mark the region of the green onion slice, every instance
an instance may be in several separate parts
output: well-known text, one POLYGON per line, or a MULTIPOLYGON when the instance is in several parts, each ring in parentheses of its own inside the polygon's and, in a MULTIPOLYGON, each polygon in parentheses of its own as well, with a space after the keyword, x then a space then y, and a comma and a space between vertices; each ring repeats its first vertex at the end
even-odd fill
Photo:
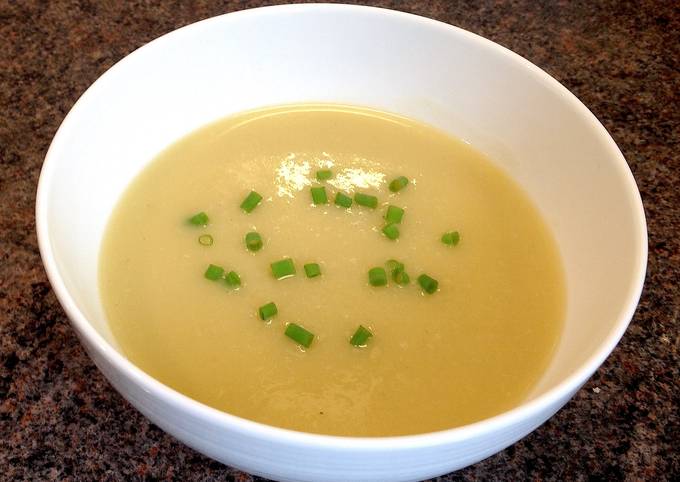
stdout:
POLYGON ((384 217, 387 223, 392 223, 397 224, 401 223, 404 213, 404 209, 400 208, 396 206, 390 205, 388 208, 384 217))
POLYGON ((212 281, 215 281, 222 277, 224 273, 224 268, 216 265, 210 264, 204 274, 205 278, 212 281))
POLYGON ((443 234, 441 238, 441 242, 447 245, 452 246, 456 246, 460 241, 460 235, 458 231, 451 231, 453 232, 448 232, 443 234))
POLYGON ((359 205, 373 209, 377 208, 378 201, 377 197, 372 195, 357 192, 354 196, 354 201, 359 205))
POLYGON ((370 330, 361 325, 357 329, 353 335, 350 340, 350 344, 356 347, 365 347, 370 337, 374 336, 373 335, 370 330))
POLYGON ((259 251, 263 246, 263 242, 260 234, 256 232, 248 232, 245 236, 245 243, 248 250, 254 252, 259 251))
POLYGON ((198 226, 205 226, 209 223, 209 219, 206 213, 204 212, 200 212, 188 218, 188 222, 193 225, 198 226))
POLYGON ((405 271, 405 265, 397 260, 391 259, 386 262, 386 267, 391 276, 392 280, 396 282, 397 284, 402 286, 406 285, 410 283, 410 277, 405 271))
POLYGON ((385 265, 387 269, 390 273, 394 273, 396 271, 405 269, 405 265, 402 263, 394 259, 391 259, 387 261, 385 265))
POLYGON ((438 289, 438 281, 431 277, 426 274, 421 274, 418 278, 418 282, 424 292, 428 294, 434 294, 438 289))
POLYGON ((255 191, 251 191, 247 196, 241 203, 240 208, 247 213, 251 213, 257 206, 261 202, 262 198, 260 194, 255 191))
POLYGON ((319 181, 325 181, 331 179, 333 175, 332 171, 329 169, 321 169, 316 172, 316 179, 319 181))
POLYGON ((396 178, 390 182, 389 187, 390 191, 395 192, 397 192, 401 190, 407 186, 409 182, 407 178, 403 176, 401 176, 396 178))
POLYGON ((321 270, 319 264, 315 263, 304 264, 304 270, 308 278, 311 278, 316 277, 321 275, 321 270))
POLYGON ((368 273, 369 284, 376 287, 383 286, 387 285, 387 275, 385 269, 381 267, 376 267, 369 270, 368 273))
POLYGON ((296 272, 293 260, 289 258, 285 258, 270 265, 273 274, 276 279, 279 280, 294 276, 296 272))
POLYGON ((314 334, 310 332, 303 327, 294 323, 289 323, 285 330, 285 335, 293 340, 300 345, 308 348, 311 344, 314 338, 314 334))
POLYGON ((277 306, 274 302, 270 302, 258 308, 259 317, 264 321, 268 320, 275 316, 278 312, 277 306))
POLYGON ((239 275, 234 271, 230 271, 225 277, 225 282, 229 287, 233 288, 237 288, 241 286, 241 280, 239 275))
POLYGON ((328 199, 325 188, 326 187, 321 186, 317 187, 313 187, 310 189, 313 203, 316 205, 324 204, 328 204, 328 199))
POLYGON ((337 192, 334 201, 335 205, 345 208, 350 208, 353 202, 352 198, 341 192, 337 192))
POLYGON ((403 286, 408 285, 410 282, 410 277, 405 271, 401 270, 402 271, 396 271, 392 274, 392 278, 398 285, 403 286))
POLYGON ((382 231, 383 233, 388 239, 394 240, 398 239, 400 234, 399 229, 397 225, 393 223, 391 223, 383 227, 382 231))

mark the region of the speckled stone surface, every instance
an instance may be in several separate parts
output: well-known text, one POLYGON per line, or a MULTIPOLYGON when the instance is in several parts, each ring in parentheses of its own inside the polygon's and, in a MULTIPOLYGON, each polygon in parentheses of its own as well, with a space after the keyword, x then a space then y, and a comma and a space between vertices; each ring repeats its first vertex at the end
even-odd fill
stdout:
MULTIPOLYGON (((512 447, 473 466, 436 480, 680 480, 679 366, 680 256, 680 159, 678 154, 680 133, 680 8, 675 1, 513 1, 377 1, 364 3, 408 11, 458 25, 508 47, 546 70, 576 94, 607 127, 627 158, 643 196, 649 226, 650 250, 647 282, 637 313, 619 346, 574 399, 549 422, 512 447)), ((169 1, 0 1, 0 480, 262 480, 216 463, 183 446, 149 422, 119 396, 102 377, 81 348, 45 277, 37 247, 34 222, 34 196, 41 165, 52 136, 74 102, 99 75, 129 52, 162 34, 205 17, 276 2, 240 1, 207 2, 169 1)))

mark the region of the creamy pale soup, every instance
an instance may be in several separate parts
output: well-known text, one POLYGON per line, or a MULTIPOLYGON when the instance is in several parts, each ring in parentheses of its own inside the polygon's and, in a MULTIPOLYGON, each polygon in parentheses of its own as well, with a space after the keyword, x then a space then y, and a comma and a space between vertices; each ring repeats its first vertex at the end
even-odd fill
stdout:
POLYGON ((429 126, 391 114, 356 107, 327 105, 296 105, 259 110, 230 117, 197 130, 166 149, 134 180, 122 197, 109 222, 100 258, 100 290, 111 330, 126 356, 149 374, 178 391, 217 409, 252 420, 299 431, 351 436, 386 436, 421 433, 455 427, 498 414, 522 402, 546 369, 561 332, 565 300, 564 278, 556 244, 534 205, 517 184, 474 148, 429 126))

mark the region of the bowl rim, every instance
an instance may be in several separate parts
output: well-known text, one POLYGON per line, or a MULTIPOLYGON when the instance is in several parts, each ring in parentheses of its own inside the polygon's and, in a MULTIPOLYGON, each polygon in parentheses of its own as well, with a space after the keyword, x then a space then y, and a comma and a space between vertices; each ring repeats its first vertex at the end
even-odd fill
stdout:
POLYGON ((452 443, 482 436, 531 418, 535 414, 545 412, 556 404, 560 406, 580 388, 611 353, 625 332, 634 314, 641 295, 645 277, 648 253, 646 220, 641 197, 631 171, 623 155, 608 132, 589 109, 565 87, 543 70, 519 55, 497 43, 456 26, 418 15, 376 7, 355 5, 311 3, 268 6, 227 13, 192 23, 162 35, 125 56, 105 72, 80 96, 62 122, 49 147, 40 174, 36 197, 36 226, 39 250, 49 281, 60 303, 77 333, 84 337, 98 354, 106 359, 114 369, 135 385, 179 411, 222 428, 297 445, 340 450, 412 449, 452 443), (602 140, 615 163, 614 167, 622 177, 637 223, 637 240, 640 250, 635 273, 629 285, 627 299, 614 325, 598 348, 571 374, 546 392, 507 411, 473 423, 440 431, 406 435, 378 437, 339 436, 296 431, 256 422, 210 407, 175 390, 152 377, 130 361, 103 338, 89 322, 74 300, 64 283, 56 263, 49 235, 48 206, 53 175, 58 165, 57 151, 63 143, 80 108, 99 87, 102 80, 126 65, 129 60, 149 50, 160 47, 169 38, 190 34, 213 23, 255 19, 259 16, 275 14, 279 12, 306 14, 339 12, 373 16, 377 19, 390 18, 416 23, 430 29, 446 30, 492 50, 530 72, 556 95, 561 96, 590 126, 592 132, 602 140))

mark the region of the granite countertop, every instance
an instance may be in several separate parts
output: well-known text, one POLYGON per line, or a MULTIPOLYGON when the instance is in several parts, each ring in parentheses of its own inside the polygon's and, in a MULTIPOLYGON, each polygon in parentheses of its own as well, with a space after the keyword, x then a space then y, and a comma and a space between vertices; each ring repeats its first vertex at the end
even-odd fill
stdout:
MULTIPOLYGON (((640 187, 648 220, 650 253, 646 284, 638 310, 620 344, 593 377, 557 415, 520 442, 482 462, 437 480, 613 479, 680 480, 679 389, 680 229, 680 121, 680 9, 674 0, 626 2, 606 1, 384 1, 360 2, 417 13, 465 28, 510 48, 547 71, 578 96, 604 124, 622 150, 640 187)), ((34 199, 40 168, 51 139, 72 104, 97 77, 128 53, 156 37, 184 25, 225 12, 280 2, 242 1, 132 1, 0 0, 0 331, 0 480, 261 480, 198 455, 150 423, 109 386, 82 349, 50 287, 40 261, 35 232, 34 199)))

